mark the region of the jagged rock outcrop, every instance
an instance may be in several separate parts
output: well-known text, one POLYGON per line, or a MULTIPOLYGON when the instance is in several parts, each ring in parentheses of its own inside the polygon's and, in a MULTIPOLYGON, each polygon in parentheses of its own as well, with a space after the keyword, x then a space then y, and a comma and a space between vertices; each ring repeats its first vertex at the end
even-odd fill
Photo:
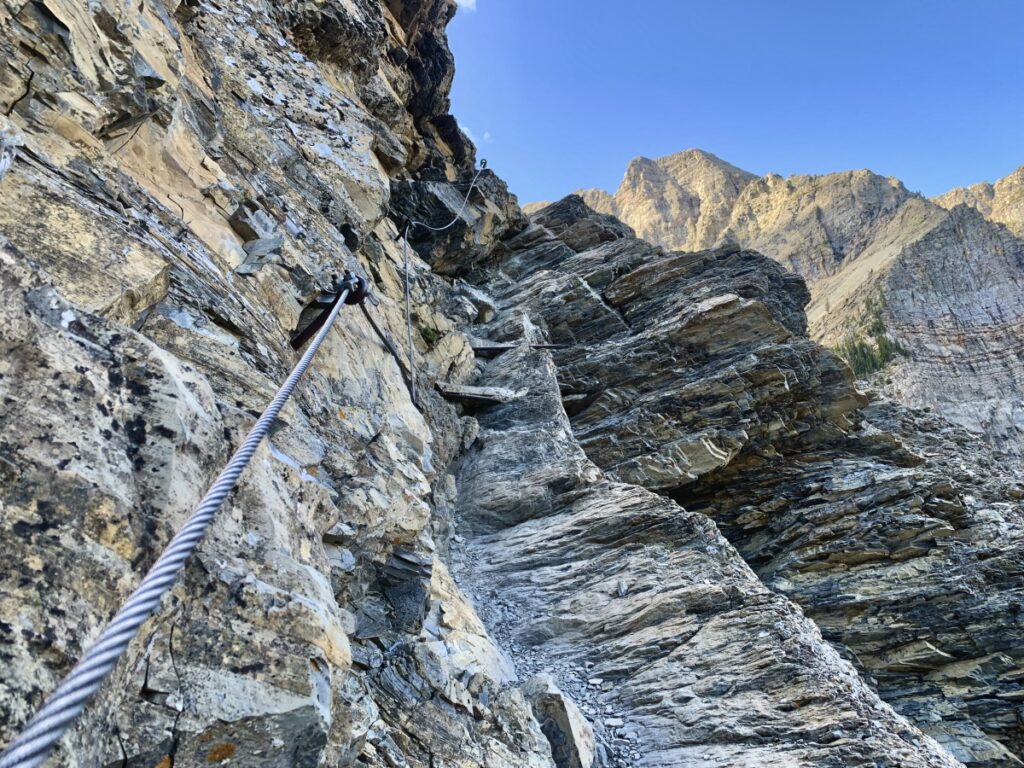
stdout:
POLYGON ((784 178, 773 174, 759 178, 696 149, 663 158, 633 160, 615 195, 589 189, 579 193, 595 210, 616 215, 651 242, 671 248, 697 251, 730 242, 765 254, 807 279, 814 300, 808 309, 811 337, 842 352, 863 377, 885 368, 878 382, 894 397, 913 407, 931 406, 950 419, 986 436, 990 443, 1017 456, 1024 450, 1024 369, 1020 361, 1024 348, 1018 329, 1024 310, 1024 297, 1017 288, 1024 277, 1024 241, 1019 239, 1022 204, 1020 172, 990 187, 980 186, 951 192, 931 202, 907 190, 898 180, 863 171, 784 178), (976 207, 986 219, 959 208, 960 202, 976 207), (1009 233, 990 221, 1008 224, 1009 233))
POLYGON ((615 194, 611 196, 598 189, 583 190, 578 194, 596 210, 612 214, 629 224, 643 239, 677 249, 696 249, 709 247, 716 242, 729 222, 729 216, 743 190, 756 176, 733 166, 709 153, 696 150, 690 150, 654 160, 642 157, 631 161, 615 194))
MULTIPOLYGON (((490 286, 512 314, 526 308, 547 339, 570 344, 552 353, 569 425, 589 457, 611 477, 668 495, 688 510, 711 517, 768 586, 794 599, 889 702, 968 765, 1014 765, 1024 752, 1020 722, 1024 581, 1024 530, 1019 488, 976 440, 937 419, 891 407, 867 407, 842 362, 802 336, 805 293, 801 281, 759 255, 733 246, 703 253, 665 253, 632 237, 613 221, 588 211, 580 198, 571 197, 534 215, 532 227, 507 242, 502 273, 490 286), (912 434, 916 454, 893 435, 912 434)), ((476 518, 487 524, 473 546, 487 565, 488 586, 503 578, 513 588, 521 583, 525 602, 538 586, 538 563, 582 588, 594 577, 614 602, 617 578, 627 585, 617 598, 630 596, 639 566, 619 570, 593 563, 601 546, 631 547, 631 533, 613 528, 593 542, 595 524, 574 519, 574 506, 545 495, 545 524, 529 520, 537 505, 505 491, 474 504, 476 518), (505 529, 494 534, 496 506, 505 529), (521 572, 523 560, 535 567, 528 579, 521 572)), ((669 547, 643 586, 646 609, 626 609, 615 622, 603 621, 604 610, 576 600, 540 626, 525 622, 517 634, 523 645, 559 644, 561 631, 581 633, 614 649, 596 676, 615 680, 609 697, 621 696, 635 683, 628 669, 630 627, 645 620, 661 622, 658 592, 688 581, 673 566, 672 545, 657 538, 659 527, 634 512, 628 530, 641 529, 644 546, 669 547)), ((498 457, 531 454, 538 448, 514 450, 490 428, 521 433, 521 423, 496 416, 498 427, 481 418, 483 445, 498 457)), ((565 484, 552 458, 564 452, 544 449, 546 487, 562 489, 565 484)), ((647 628, 651 665, 662 647, 647 628)), ((555 600, 553 585, 533 600, 555 600)), ((660 700, 648 690, 642 701, 660 700)), ((651 724, 640 733, 659 733, 651 724)))
POLYGON ((639 237, 667 248, 692 251, 710 248, 730 241, 766 254, 800 274, 811 284, 839 269, 845 259, 854 259, 870 241, 872 231, 913 196, 899 181, 862 170, 821 176, 795 176, 785 179, 773 173, 760 178, 701 150, 689 150, 657 159, 637 158, 629 164, 620 187, 610 196, 598 190, 583 190, 578 194, 597 211, 612 214, 631 226, 639 237))
MULTIPOLYGON (((399 222, 387 218, 393 185, 410 179, 470 176, 473 150, 446 111, 453 64, 443 36, 455 2, 149 2, 139 5, 43 1, 0 4, 0 129, 17 140, 18 158, 0 183, 0 279, 3 283, 0 379, 0 531, 8 553, 0 570, 0 653, 6 673, 0 687, 0 742, 6 742, 92 639, 174 531, 297 359, 286 342, 303 306, 346 267, 371 276, 380 304, 369 309, 386 334, 404 336, 399 222)), ((345 311, 301 387, 159 613, 148 622, 115 674, 49 764, 65 766, 451 766, 552 767, 551 747, 525 696, 510 681, 509 665, 435 555, 432 510, 446 503, 445 467, 460 449, 471 425, 427 388, 415 409, 396 362, 357 311, 345 311)), ((472 350, 441 307, 458 306, 456 296, 413 253, 413 318, 423 374, 461 381, 471 369, 472 350)))
POLYGON ((1024 449, 1024 372, 1021 355, 1024 345, 1024 242, 1000 226, 989 223, 978 212, 964 205, 941 212, 917 201, 888 229, 901 240, 898 251, 890 245, 871 248, 848 268, 818 283, 808 314, 822 341, 831 346, 849 345, 851 336, 858 340, 882 333, 899 351, 877 377, 877 385, 898 400, 916 408, 931 407, 951 420, 981 433, 991 443, 1018 457, 1024 449))
POLYGON ((965 204, 978 210, 988 220, 1006 225, 1012 231, 1019 236, 1024 237, 1024 165, 1012 173, 992 184, 984 182, 961 188, 957 188, 931 199, 944 208, 952 209, 961 204, 965 204))
POLYGON ((584 456, 562 407, 556 369, 547 353, 521 349, 504 354, 485 368, 484 380, 496 386, 524 385, 530 390, 524 402, 493 408, 479 415, 481 435, 459 470, 459 536, 464 539, 455 572, 475 597, 493 634, 511 652, 519 670, 550 669, 584 708, 601 735, 602 764, 668 768, 693 763, 740 765, 956 765, 955 761, 881 702, 791 602, 763 587, 709 519, 641 488, 608 479, 584 456))
POLYGON ((866 404, 841 364, 806 338, 804 282, 747 249, 671 255, 634 238, 628 226, 571 198, 528 223, 500 178, 474 169, 474 150, 447 110, 453 63, 444 38, 454 0, 257 0, 253 2, 36 0, 0 3, 0 142, 14 162, 0 182, 0 535, 8 551, 0 570, 0 743, 6 743, 99 631, 180 524, 298 357, 287 342, 305 306, 345 268, 371 278, 377 300, 367 311, 389 341, 406 338, 404 263, 409 260, 418 397, 414 404, 403 367, 361 312, 345 309, 301 386, 173 589, 48 765, 145 768, 365 766, 369 768, 613 768, 719 762, 734 765, 946 766, 1015 764, 1020 752, 1020 508, 994 464, 960 465, 981 448, 935 417, 866 404), (919 453, 944 453, 921 463, 894 435, 907 432, 919 453), (441 233, 407 229, 413 220, 434 226, 456 222, 441 233))

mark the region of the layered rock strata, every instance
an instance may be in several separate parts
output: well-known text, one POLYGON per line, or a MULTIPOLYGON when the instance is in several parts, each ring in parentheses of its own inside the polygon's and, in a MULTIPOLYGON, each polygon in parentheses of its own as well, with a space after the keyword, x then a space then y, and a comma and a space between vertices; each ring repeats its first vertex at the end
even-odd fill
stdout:
POLYGON ((595 189, 578 193, 595 210, 617 216, 650 242, 667 247, 694 251, 732 243, 764 253, 806 279, 814 299, 808 310, 811 337, 842 352, 864 377, 884 368, 888 394, 913 407, 932 406, 946 417, 985 436, 989 443, 1019 457, 1024 427, 1024 344, 1020 332, 1024 303, 1019 287, 1024 277, 1021 171, 994 184, 955 190, 931 201, 911 192, 899 181, 863 170, 814 176, 755 176, 697 149, 662 158, 633 160, 614 196, 595 189))
MULTIPOLYGON (((803 283, 755 253, 732 247, 701 253, 665 253, 635 238, 616 220, 589 211, 580 198, 571 197, 534 215, 532 226, 506 243, 501 275, 489 284, 511 313, 526 310, 547 339, 567 346, 554 352, 561 397, 580 446, 613 479, 656 490, 713 519, 768 586, 798 603, 886 700, 969 765, 1017 765, 1021 754, 1022 619, 1024 526, 1019 487, 975 439, 940 420, 896 407, 867 407, 838 358, 804 338, 803 283), (918 453, 895 435, 912 434, 918 453)), ((536 535, 546 549, 569 545, 571 534, 545 535, 539 525, 536 535)), ((587 558, 579 556, 565 574, 587 573, 587 558)), ((518 568, 502 559, 510 580, 517 584, 518 568)), ((606 540, 630 539, 626 527, 606 540)), ((499 315, 497 328, 515 328, 499 315)))
MULTIPOLYGON (((0 4, 0 129, 18 157, 0 183, 0 274, 6 298, 0 311, 0 527, 7 554, 0 569, 0 742, 7 742, 110 617, 182 521, 298 357, 286 343, 304 305, 346 268, 368 275, 376 288, 375 320, 392 339, 405 336, 398 222, 387 218, 393 185, 421 178, 441 185, 471 173, 473 151, 446 110, 453 65, 443 36, 454 2, 147 2, 134 5, 50 1, 0 4)), ((51 760, 53 766, 453 766, 552 767, 551 747, 505 660, 435 555, 431 510, 446 503, 445 467, 461 448, 467 424, 428 388, 414 408, 399 368, 360 312, 345 310, 307 377, 159 612, 145 626, 116 672, 51 760)), ((471 370, 472 350, 441 307, 459 308, 458 297, 413 255, 415 328, 423 371, 459 381, 471 370)))
POLYGON ((522 674, 545 668, 581 703, 599 733, 600 764, 667 768, 690 764, 759 765, 956 765, 956 761, 882 703, 791 602, 764 587, 708 518, 642 488, 606 477, 582 452, 562 407, 556 371, 548 353, 519 349, 489 364, 483 375, 490 385, 528 387, 524 400, 480 413, 480 437, 459 469, 459 536, 464 539, 455 573, 475 597, 494 636, 509 650, 522 674))
POLYGON ((313 766, 547 768, 705 763, 797 765, 1012 765, 1018 752, 1018 510, 991 502, 1005 491, 1000 476, 972 477, 959 464, 962 434, 903 409, 867 412, 844 367, 805 338, 804 283, 748 251, 670 255, 633 238, 629 228, 572 200, 529 225, 498 177, 473 170, 474 151, 447 110, 453 63, 443 35, 454 1, 230 2, 38 0, 0 5, 0 149, 15 160, 0 181, 0 399, 0 536, 8 549, 0 573, 0 743, 6 743, 97 634, 188 513, 298 357, 287 343, 303 308, 346 267, 370 278, 377 295, 367 310, 389 341, 406 338, 403 265, 409 255, 419 403, 414 403, 402 367, 361 312, 345 309, 302 385, 171 592, 48 764, 52 766, 313 766), (772 526, 810 525, 762 499, 773 492, 832 506, 793 542, 772 526), (877 540, 895 519, 898 556, 909 568, 880 571, 877 540), (949 451, 954 459, 925 463, 899 446, 892 431, 912 431, 921 451, 949 451), (825 563, 853 569, 851 592, 835 592, 825 563), (431 224, 456 223, 434 236, 407 227, 412 219, 431 224), (529 341, 571 345, 552 353, 528 349, 529 341), (488 347, 506 350, 490 363, 474 357, 488 347), (873 556, 851 565, 841 553, 864 550, 873 556), (946 475, 978 495, 959 497, 946 475), (433 384, 469 404, 453 406, 433 384))
POLYGON ((1009 175, 992 183, 984 182, 961 188, 957 188, 934 198, 933 201, 945 208, 952 209, 961 204, 965 204, 976 209, 989 220, 1006 225, 1012 231, 1019 236, 1024 236, 1024 165, 1009 175))

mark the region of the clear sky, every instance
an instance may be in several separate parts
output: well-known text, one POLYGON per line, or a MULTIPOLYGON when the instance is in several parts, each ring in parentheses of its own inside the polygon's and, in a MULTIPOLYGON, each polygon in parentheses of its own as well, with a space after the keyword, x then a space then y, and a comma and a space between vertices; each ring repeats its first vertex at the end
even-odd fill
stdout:
POLYGON ((448 32, 456 60, 452 112, 475 139, 480 152, 523 202, 556 198, 583 186, 615 190, 629 160, 638 155, 655 157, 697 146, 754 173, 817 173, 862 168, 901 178, 909 188, 932 196, 953 187, 1004 176, 1024 163, 1024 0, 460 0, 461 7, 448 32))

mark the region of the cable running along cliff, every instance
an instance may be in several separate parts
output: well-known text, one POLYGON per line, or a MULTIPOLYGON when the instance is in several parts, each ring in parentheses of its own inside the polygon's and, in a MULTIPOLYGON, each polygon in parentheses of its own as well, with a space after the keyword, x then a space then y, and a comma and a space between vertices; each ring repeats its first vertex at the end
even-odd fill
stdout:
POLYGON ((193 552, 219 509, 295 389, 330 330, 343 304, 360 304, 367 295, 368 285, 365 279, 347 273, 337 287, 340 292, 329 315, 313 340, 273 399, 184 525, 174 537, 133 593, 76 665, 0 757, 0 768, 36 768, 42 764, 53 747, 83 710, 88 699, 98 690, 144 622, 157 608, 163 596, 173 585, 179 571, 193 552))
POLYGON ((408 238, 412 228, 418 226, 433 232, 442 232, 454 226, 461 217, 467 206, 472 192, 475 187, 480 176, 487 166, 487 160, 483 159, 470 184, 459 210, 450 222, 440 227, 434 227, 417 220, 410 220, 405 227, 403 237, 403 251, 405 278, 405 310, 407 329, 407 340, 411 398, 414 404, 418 405, 416 389, 416 377, 415 350, 413 342, 411 311, 411 282, 408 247, 408 238))

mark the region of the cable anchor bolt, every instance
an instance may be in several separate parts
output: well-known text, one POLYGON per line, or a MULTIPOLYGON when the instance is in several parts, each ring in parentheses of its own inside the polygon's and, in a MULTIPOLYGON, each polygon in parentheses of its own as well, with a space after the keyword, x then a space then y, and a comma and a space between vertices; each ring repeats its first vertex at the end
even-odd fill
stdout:
POLYGON ((347 289, 348 293, 345 299, 346 305, 355 305, 363 303, 370 293, 370 286, 368 281, 364 278, 356 275, 350 271, 346 270, 342 279, 338 285, 338 291, 347 289))

